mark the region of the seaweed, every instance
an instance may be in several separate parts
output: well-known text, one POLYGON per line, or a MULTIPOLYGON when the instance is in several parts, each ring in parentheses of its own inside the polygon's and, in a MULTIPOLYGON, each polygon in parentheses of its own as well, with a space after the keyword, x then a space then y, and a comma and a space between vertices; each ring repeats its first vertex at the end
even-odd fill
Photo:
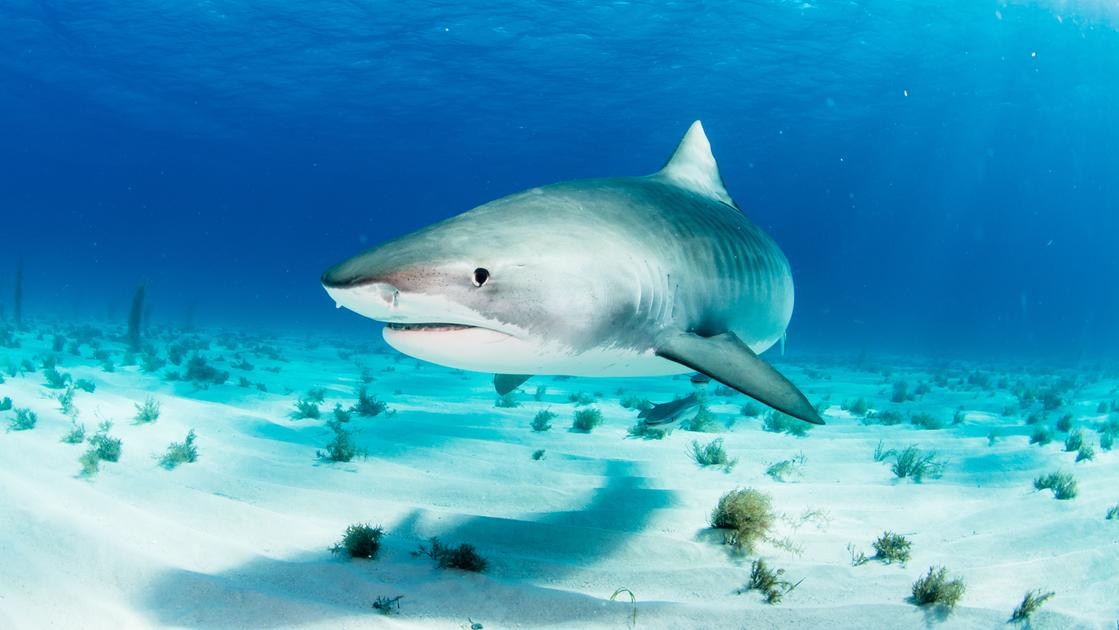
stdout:
POLYGON ((389 615, 395 612, 399 614, 400 606, 400 601, 403 597, 403 595, 398 595, 394 597, 378 596, 371 606, 382 614, 389 615))
POLYGON ((795 477, 801 475, 801 469, 806 462, 806 457, 802 452, 791 458, 780 461, 770 465, 766 470, 766 474, 777 482, 786 482, 795 477))
POLYGON ((771 410, 765 417, 763 424, 764 431, 773 432, 784 433, 798 437, 805 437, 807 433, 814 425, 797 419, 789 415, 777 410, 771 410))
POLYGON ((352 438, 352 433, 343 427, 342 423, 330 420, 327 425, 333 433, 334 437, 324 448, 325 450, 316 450, 316 457, 322 461, 335 462, 349 462, 356 456, 365 456, 365 451, 357 447, 352 438))
POLYGON ((1052 491, 1055 497, 1059 500, 1069 500, 1075 498, 1078 493, 1077 483, 1075 479, 1071 474, 1062 472, 1055 472, 1037 477, 1034 482, 1034 486, 1036 490, 1040 491, 1048 489, 1052 491))
POLYGON ((159 462, 162 467, 168 470, 172 470, 181 464, 196 462, 198 457, 197 448, 195 444, 196 435, 193 429, 190 429, 183 442, 174 442, 169 445, 165 454, 160 457, 159 462))
POLYGON ((412 556, 427 556, 433 560, 438 568, 452 568, 474 572, 483 572, 488 564, 486 560, 478 554, 474 546, 468 543, 462 543, 457 548, 446 545, 440 541, 438 537, 431 537, 427 545, 421 544, 416 552, 412 552, 412 556))
POLYGON ((15 417, 9 419, 9 431, 21 431, 34 429, 37 423, 38 418, 35 412, 28 408, 17 408, 15 411, 15 417))
POLYGON ((947 463, 936 459, 934 452, 924 452, 914 445, 910 445, 900 452, 896 453, 894 462, 890 468, 897 478, 912 478, 917 484, 928 478, 940 478, 947 463))
POLYGON ((72 380, 70 373, 60 373, 52 364, 44 369, 43 375, 46 381, 46 387, 53 389, 64 389, 72 380))
POLYGON ((1044 446, 1052 442, 1052 432, 1045 426, 1040 424, 1035 426, 1029 440, 1029 444, 1037 444, 1040 446, 1044 446))
POLYGON ((748 488, 729 491, 722 496, 710 517, 710 527, 725 530, 724 542, 740 552, 752 552, 758 542, 767 539, 776 519, 773 512, 769 495, 753 489, 748 488))
POLYGON ((874 541, 873 546, 876 552, 874 558, 888 564, 896 563, 904 564, 910 559, 912 543, 902 535, 890 531, 886 531, 874 541))
POLYGON ((753 590, 759 590, 763 595, 767 603, 773 605, 780 603, 784 595, 795 589, 803 580, 793 583, 783 579, 785 569, 769 569, 764 560, 759 558, 752 563, 750 579, 746 587, 737 592, 741 593, 753 590))
POLYGON ((699 441, 692 441, 690 448, 690 454, 693 460, 701 467, 716 466, 722 467, 725 472, 730 472, 737 463, 738 459, 730 459, 727 454, 723 445, 723 438, 718 438, 705 445, 700 445, 699 441))
POLYGON ((329 548, 332 554, 339 555, 343 554, 350 558, 365 559, 374 559, 379 551, 384 531, 381 526, 373 526, 367 523, 359 523, 348 526, 341 541, 329 548))
POLYGON ((316 419, 320 418, 320 409, 317 403, 311 400, 299 399, 295 404, 295 410, 290 414, 293 419, 316 419))
POLYGON ((578 410, 575 412, 572 426, 572 430, 577 432, 590 433, 595 428, 601 425, 604 421, 601 411, 597 408, 587 408, 578 410))
POLYGON ((532 421, 531 426, 532 430, 538 432, 543 432, 551 429, 551 421, 558 416, 556 414, 547 409, 542 409, 536 413, 532 421))
POLYGON ((943 606, 949 610, 953 609, 965 591, 965 585, 961 578, 950 579, 945 567, 930 567, 927 574, 923 577, 917 579, 912 586, 913 601, 920 606, 935 604, 943 606))
POLYGON ((70 430, 61 438, 61 442, 69 444, 80 444, 85 440, 86 432, 85 424, 79 424, 75 421, 72 421, 70 430))
POLYGON ((353 409, 360 417, 374 417, 383 413, 391 415, 386 403, 377 399, 376 395, 369 395, 367 386, 363 384, 359 386, 356 392, 358 400, 353 409))
POLYGON ((1043 592, 1039 589, 1028 591, 1022 601, 1014 610, 1009 620, 1012 623, 1018 623, 1026 621, 1046 602, 1056 594, 1053 592, 1043 592))
POLYGON ((944 428, 945 424, 943 420, 936 416, 927 412, 920 411, 911 414, 909 419, 910 423, 919 426, 924 429, 932 430, 936 430, 944 428))
POLYGON ((134 404, 137 413, 134 419, 134 424, 147 424, 156 421, 160 414, 160 403, 152 397, 148 397, 143 404, 134 404))
POLYGON ((514 408, 519 407, 521 403, 517 399, 515 392, 509 392, 498 397, 495 401, 494 406, 498 408, 514 408))

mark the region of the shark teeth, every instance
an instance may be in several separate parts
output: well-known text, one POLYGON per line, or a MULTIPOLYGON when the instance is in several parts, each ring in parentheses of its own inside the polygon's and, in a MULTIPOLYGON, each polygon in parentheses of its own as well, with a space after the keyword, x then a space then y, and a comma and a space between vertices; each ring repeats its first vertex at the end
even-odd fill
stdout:
POLYGON ((432 332, 445 331, 462 330, 474 328, 473 326, 459 324, 441 323, 407 323, 387 322, 386 327, 396 330, 414 331, 419 330, 432 332))

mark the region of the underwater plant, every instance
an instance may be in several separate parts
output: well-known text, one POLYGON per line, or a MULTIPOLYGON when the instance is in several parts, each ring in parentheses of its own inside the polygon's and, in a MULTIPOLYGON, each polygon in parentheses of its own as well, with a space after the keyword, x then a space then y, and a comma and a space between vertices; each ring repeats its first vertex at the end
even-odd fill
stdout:
POLYGON ((780 603, 784 595, 790 592, 802 583, 803 579, 795 583, 788 582, 781 577, 786 573, 784 569, 770 569, 763 559, 759 558, 752 563, 750 579, 747 586, 737 592, 741 594, 754 589, 762 593, 767 603, 773 605, 780 603))
POLYGON ((209 365, 206 358, 196 352, 187 362, 187 368, 183 376, 183 380, 191 381, 196 384, 208 384, 221 385, 227 381, 229 377, 229 373, 223 370, 219 370, 209 365))
POLYGON ((12 409, 13 403, 10 397, 5 396, 3 399, 0 399, 0 411, 7 411, 12 409))
POLYGON ((352 409, 344 408, 341 403, 336 403, 336 404, 332 411, 335 422, 345 423, 350 421, 353 413, 352 409))
POLYGON ((1094 460, 1095 456, 1095 451, 1091 444, 1085 443, 1078 449, 1075 461, 1077 462, 1094 460))
POLYGON ((532 460, 537 461, 542 460, 545 456, 545 449, 537 449, 532 454, 532 460))
POLYGON ((137 413, 134 419, 134 424, 147 424, 156 421, 160 414, 160 403, 152 397, 148 397, 142 405, 134 403, 137 413))
POLYGON ((922 411, 911 414, 909 420, 911 424, 918 426, 924 429, 933 430, 942 429, 945 425, 943 420, 927 412, 922 411))
POLYGON ((71 382, 72 378, 69 373, 60 373, 53 365, 44 369, 43 375, 46 381, 46 387, 53 389, 60 389, 64 388, 71 382))
POLYGON ((627 409, 628 410, 642 410, 648 403, 647 399, 641 397, 636 394, 630 394, 619 399, 618 404, 627 409))
POLYGON ((474 572, 483 572, 487 565, 487 561, 479 555, 473 545, 464 542, 457 547, 447 546, 440 541, 438 537, 431 537, 427 545, 421 544, 416 552, 412 552, 413 556, 427 556, 433 560, 438 568, 454 568, 474 572))
POLYGON ((898 403, 902 403, 908 400, 912 400, 913 396, 909 393, 907 381, 899 380, 893 383, 891 397, 891 402, 898 403))
POLYGON ((737 463, 738 459, 731 459, 728 457, 724 447, 722 438, 718 438, 705 445, 701 446, 698 441, 692 441, 690 448, 690 454, 693 460, 701 467, 716 466, 722 467, 725 472, 730 472, 737 463))
POLYGON ((122 449, 122 443, 121 439, 112 437, 108 434, 113 424, 109 421, 105 421, 99 424, 98 430, 93 436, 89 438, 89 443, 92 449, 96 452, 97 456, 100 460, 111 462, 118 462, 121 455, 122 449))
POLYGON ((750 418, 759 416, 764 410, 757 404, 751 401, 744 404, 741 408, 741 415, 750 418))
MULTIPOLYGON (((166 361, 159 356, 153 349, 143 353, 141 356, 141 370, 145 373, 152 373, 161 369, 166 365, 166 361)), ((166 380, 179 380, 179 376, 178 372, 169 372, 164 376, 166 380)))
POLYGON ((498 408, 515 408, 520 406, 520 402, 518 401, 514 392, 509 392, 498 397, 495 401, 494 406, 498 408))
POLYGON ((325 446, 323 451, 316 450, 316 457, 322 461, 335 462, 349 462, 356 456, 366 454, 363 450, 357 448, 353 441, 351 432, 343 427, 342 422, 330 421, 326 424, 332 431, 334 435, 333 439, 325 446))
POLYGON ((348 525, 341 541, 329 548, 330 552, 335 555, 344 554, 350 558, 369 559, 374 559, 380 548, 380 542, 385 533, 381 526, 373 526, 367 523, 348 525))
POLYGON ((653 426, 646 424, 643 420, 639 420, 627 429, 627 436, 649 440, 654 439, 662 439, 671 432, 673 426, 653 426))
POLYGON ((860 398, 850 401, 845 402, 841 405, 841 409, 845 410, 856 416, 866 416, 870 410, 869 402, 864 398, 860 397, 860 398))
POLYGON ((776 481, 782 482, 786 482, 793 477, 801 475, 801 469, 806 462, 806 457, 803 453, 799 453, 794 457, 774 463, 766 469, 766 474, 776 481))
POLYGON ((86 429, 84 424, 78 424, 76 420, 72 420, 71 428, 61 439, 62 443, 73 444, 81 444, 85 439, 86 429))
POLYGON ((765 417, 763 424, 764 431, 773 432, 784 433, 798 437, 805 437, 807 433, 814 425, 797 419, 782 412, 775 409, 769 412, 765 417))
POLYGON ((1038 424, 1040 425, 1036 425, 1030 437, 1029 444, 1037 444, 1040 446, 1044 446, 1048 444, 1052 441, 1052 433, 1046 426, 1038 424))
POLYGON ((586 406, 594 403, 595 401, 594 397, 584 392, 576 392, 568 395, 568 402, 574 403, 577 406, 586 406))
POLYGON ((604 422, 601 411, 597 408, 587 408, 575 411, 572 427, 573 431, 588 433, 604 422))
POLYGON ((160 457, 159 462, 162 467, 168 470, 172 470, 181 464, 197 462, 197 448, 195 444, 196 435, 193 429, 191 429, 183 442, 174 442, 169 445, 165 454, 160 457))
POLYGON ((701 403, 698 408, 696 414, 692 417, 680 423, 680 427, 682 430, 694 432, 715 433, 721 431, 726 428, 717 420, 715 416, 709 409, 706 404, 701 403))
POLYGON ((360 417, 374 417, 383 413, 388 413, 388 408, 387 403, 378 400, 376 395, 369 395, 367 386, 363 384, 356 390, 358 400, 353 409, 360 417))
POLYGON ((1022 601, 1014 610, 1009 620, 1012 623, 1018 623, 1026 621, 1047 601, 1056 594, 1053 592, 1043 592, 1039 589, 1028 591, 1022 601))
POLYGON ((96 388, 96 384, 92 381, 88 379, 77 379, 73 384, 74 387, 80 390, 82 390, 88 393, 93 393, 96 388))
POLYGON ((910 558, 912 543, 902 535, 890 531, 886 531, 874 541, 873 546, 876 552, 873 559, 879 560, 887 564, 897 563, 902 564, 906 563, 910 558))
POLYGON ((1106 520, 1119 520, 1119 503, 1117 505, 1110 508, 1109 509, 1106 515, 1106 520))
POLYGON ((777 517, 773 514, 770 496, 753 488, 730 490, 722 496, 710 517, 710 524, 712 528, 724 530, 724 543, 732 546, 737 552, 752 552, 758 542, 767 539, 777 517))
POLYGON ((105 421, 100 424, 97 433, 88 439, 89 449, 78 458, 81 466, 81 477, 91 477, 99 472, 101 461, 118 462, 121 455, 122 445, 121 439, 108 436, 112 425, 109 421, 105 421))
POLYGON ((1056 429, 1060 432, 1067 433, 1071 431, 1073 418, 1073 414, 1067 413, 1058 420, 1056 424, 1056 429))
POLYGON ((542 409, 536 413, 532 421, 531 426, 532 430, 538 432, 547 431, 551 429, 551 421, 557 417, 557 414, 547 409, 542 409))
POLYGON ((382 614, 389 615, 395 612, 399 613, 400 607, 400 601, 403 597, 403 595, 398 595, 394 597, 378 596, 371 606, 382 614))
POLYGON ((1075 479, 1071 474, 1062 472, 1055 472, 1035 478, 1034 486, 1037 491, 1050 489, 1058 500, 1069 500, 1075 498, 1078 493, 1077 483, 1075 479))
POLYGON ((70 386, 56 396, 60 404, 60 410, 62 414, 72 418, 78 416, 78 409, 73 405, 73 401, 75 390, 73 386, 70 386))
POLYGON ((291 414, 292 419, 316 419, 320 418, 320 409, 317 402, 309 400, 301 399, 295 402, 295 409, 291 414))
POLYGON ((18 431, 31 430, 36 426, 38 418, 35 412, 28 408, 17 408, 15 411, 15 417, 9 419, 9 431, 18 431))
POLYGON ((889 426, 900 424, 904 419, 904 417, 898 410, 889 409, 878 411, 869 411, 861 420, 861 424, 879 424, 889 426))
POLYGON ((913 444, 898 452, 893 452, 894 462, 890 468, 897 478, 912 478, 915 482, 920 483, 927 478, 933 479, 941 476, 947 463, 935 458, 935 452, 925 452, 913 444))
POLYGON ((913 601, 919 606, 934 604, 942 605, 949 610, 953 609, 965 591, 965 585, 961 578, 950 579, 945 567, 930 567, 927 574, 923 577, 917 579, 912 586, 913 601))
POLYGON ((326 389, 322 387, 314 387, 309 389, 303 399, 318 404, 320 404, 324 402, 326 394, 326 389))
POLYGON ((1067 452, 1074 452, 1080 450, 1084 443, 1084 436, 1082 431, 1076 431, 1068 435, 1065 441, 1064 450, 1067 452))

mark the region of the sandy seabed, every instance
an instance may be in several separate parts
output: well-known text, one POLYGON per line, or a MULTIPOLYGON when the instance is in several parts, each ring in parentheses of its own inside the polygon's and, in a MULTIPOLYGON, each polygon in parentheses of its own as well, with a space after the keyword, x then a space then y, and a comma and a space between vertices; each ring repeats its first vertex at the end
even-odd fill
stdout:
POLYGON ((0 354, 0 397, 11 397, 15 409, 0 412, 0 426, 8 426, 22 407, 38 414, 35 428, 0 433, 0 628, 471 628, 863 628, 1002 628, 1026 592, 1036 588, 1056 593, 1032 619, 1033 628, 1114 628, 1119 618, 1119 521, 1104 518, 1119 501, 1119 453, 1100 448, 1119 395, 1119 371, 1091 366, 1074 370, 1028 365, 922 361, 914 358, 789 357, 778 366, 815 401, 821 401, 828 424, 799 436, 763 430, 763 418, 742 415, 748 399, 710 383, 705 393, 719 433, 675 430, 660 440, 630 437, 636 413, 619 402, 633 395, 661 402, 694 390, 689 378, 533 378, 514 395, 517 407, 497 407, 489 375, 454 371, 401 356, 379 344, 223 331, 153 331, 147 339, 159 361, 183 349, 182 359, 149 372, 129 363, 119 330, 43 323, 9 334, 0 354), (752 555, 734 555, 707 521, 721 494, 740 487, 769 493, 778 525, 752 555), (94 391, 74 390, 75 419, 92 435, 104 420, 123 444, 119 462, 102 462, 96 475, 82 475, 79 458, 90 446, 60 441, 72 425, 42 369, 47 356, 57 356, 59 372, 94 383, 94 391), (361 382, 394 412, 352 419, 343 426, 366 457, 331 463, 315 456, 336 434, 328 425, 335 405, 352 406, 361 382), (967 587, 955 610, 913 604, 910 586, 932 566, 944 566, 967 587), (412 553, 433 535, 452 545, 471 542, 489 563, 482 574, 439 568, 412 553), (945 463, 940 478, 900 479, 873 455, 880 442, 885 450, 915 445, 945 463), (387 531, 375 560, 347 560, 328 551, 352 523, 381 525, 387 531), (760 557, 799 585, 774 606, 746 586, 753 560, 760 557), (887 529, 912 541, 912 558, 903 565, 872 561, 853 567, 851 549, 873 555, 872 542, 887 529), (689 454, 691 442, 717 439, 738 462, 731 470, 698 467, 689 454), (1052 471, 1074 474, 1079 493, 1069 501, 1034 489, 1034 478, 1052 471), (199 459, 168 471, 158 459, 193 428, 199 459), (1077 463, 1056 424, 1068 413, 1096 456, 1077 463), (169 371, 183 377, 195 353, 228 378, 221 384, 167 379, 169 371), (293 419, 296 401, 316 387, 326 389, 319 419, 293 419), (588 434, 569 430, 576 408, 599 408, 606 422, 588 434), (135 406, 151 396, 161 405, 157 421, 138 425, 135 406), (804 456, 783 481, 766 474, 772 463, 804 456), (542 408, 557 413, 550 431, 532 431, 532 418, 542 408), (378 597, 400 597, 398 611, 384 616, 371 606, 378 597), (1054 441, 1044 446, 1028 443, 1038 427, 1050 427, 1054 441), (907 419, 922 411, 944 427, 925 429, 907 419), (898 380, 907 382, 913 400, 890 402, 898 380), (870 404, 869 419, 845 409, 861 397, 870 404), (886 427, 875 420, 893 409, 905 420, 886 427), (595 401, 579 407, 568 398, 583 393, 595 401))

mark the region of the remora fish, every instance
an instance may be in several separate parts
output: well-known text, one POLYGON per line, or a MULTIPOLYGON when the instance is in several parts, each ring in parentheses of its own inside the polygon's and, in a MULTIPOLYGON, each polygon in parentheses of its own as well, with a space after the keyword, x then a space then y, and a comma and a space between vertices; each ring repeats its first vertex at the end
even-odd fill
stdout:
POLYGON ((781 411, 808 422, 824 424, 803 393, 757 355, 783 338, 793 310, 793 285, 788 261, 773 240, 743 215, 725 189, 702 126, 695 121, 664 168, 649 176, 566 181, 510 195, 381 245, 326 270, 320 281, 338 305, 387 324, 383 332, 386 342, 403 353, 449 367, 494 373, 498 393, 511 391, 535 373, 583 376, 655 376, 697 371, 781 411))

